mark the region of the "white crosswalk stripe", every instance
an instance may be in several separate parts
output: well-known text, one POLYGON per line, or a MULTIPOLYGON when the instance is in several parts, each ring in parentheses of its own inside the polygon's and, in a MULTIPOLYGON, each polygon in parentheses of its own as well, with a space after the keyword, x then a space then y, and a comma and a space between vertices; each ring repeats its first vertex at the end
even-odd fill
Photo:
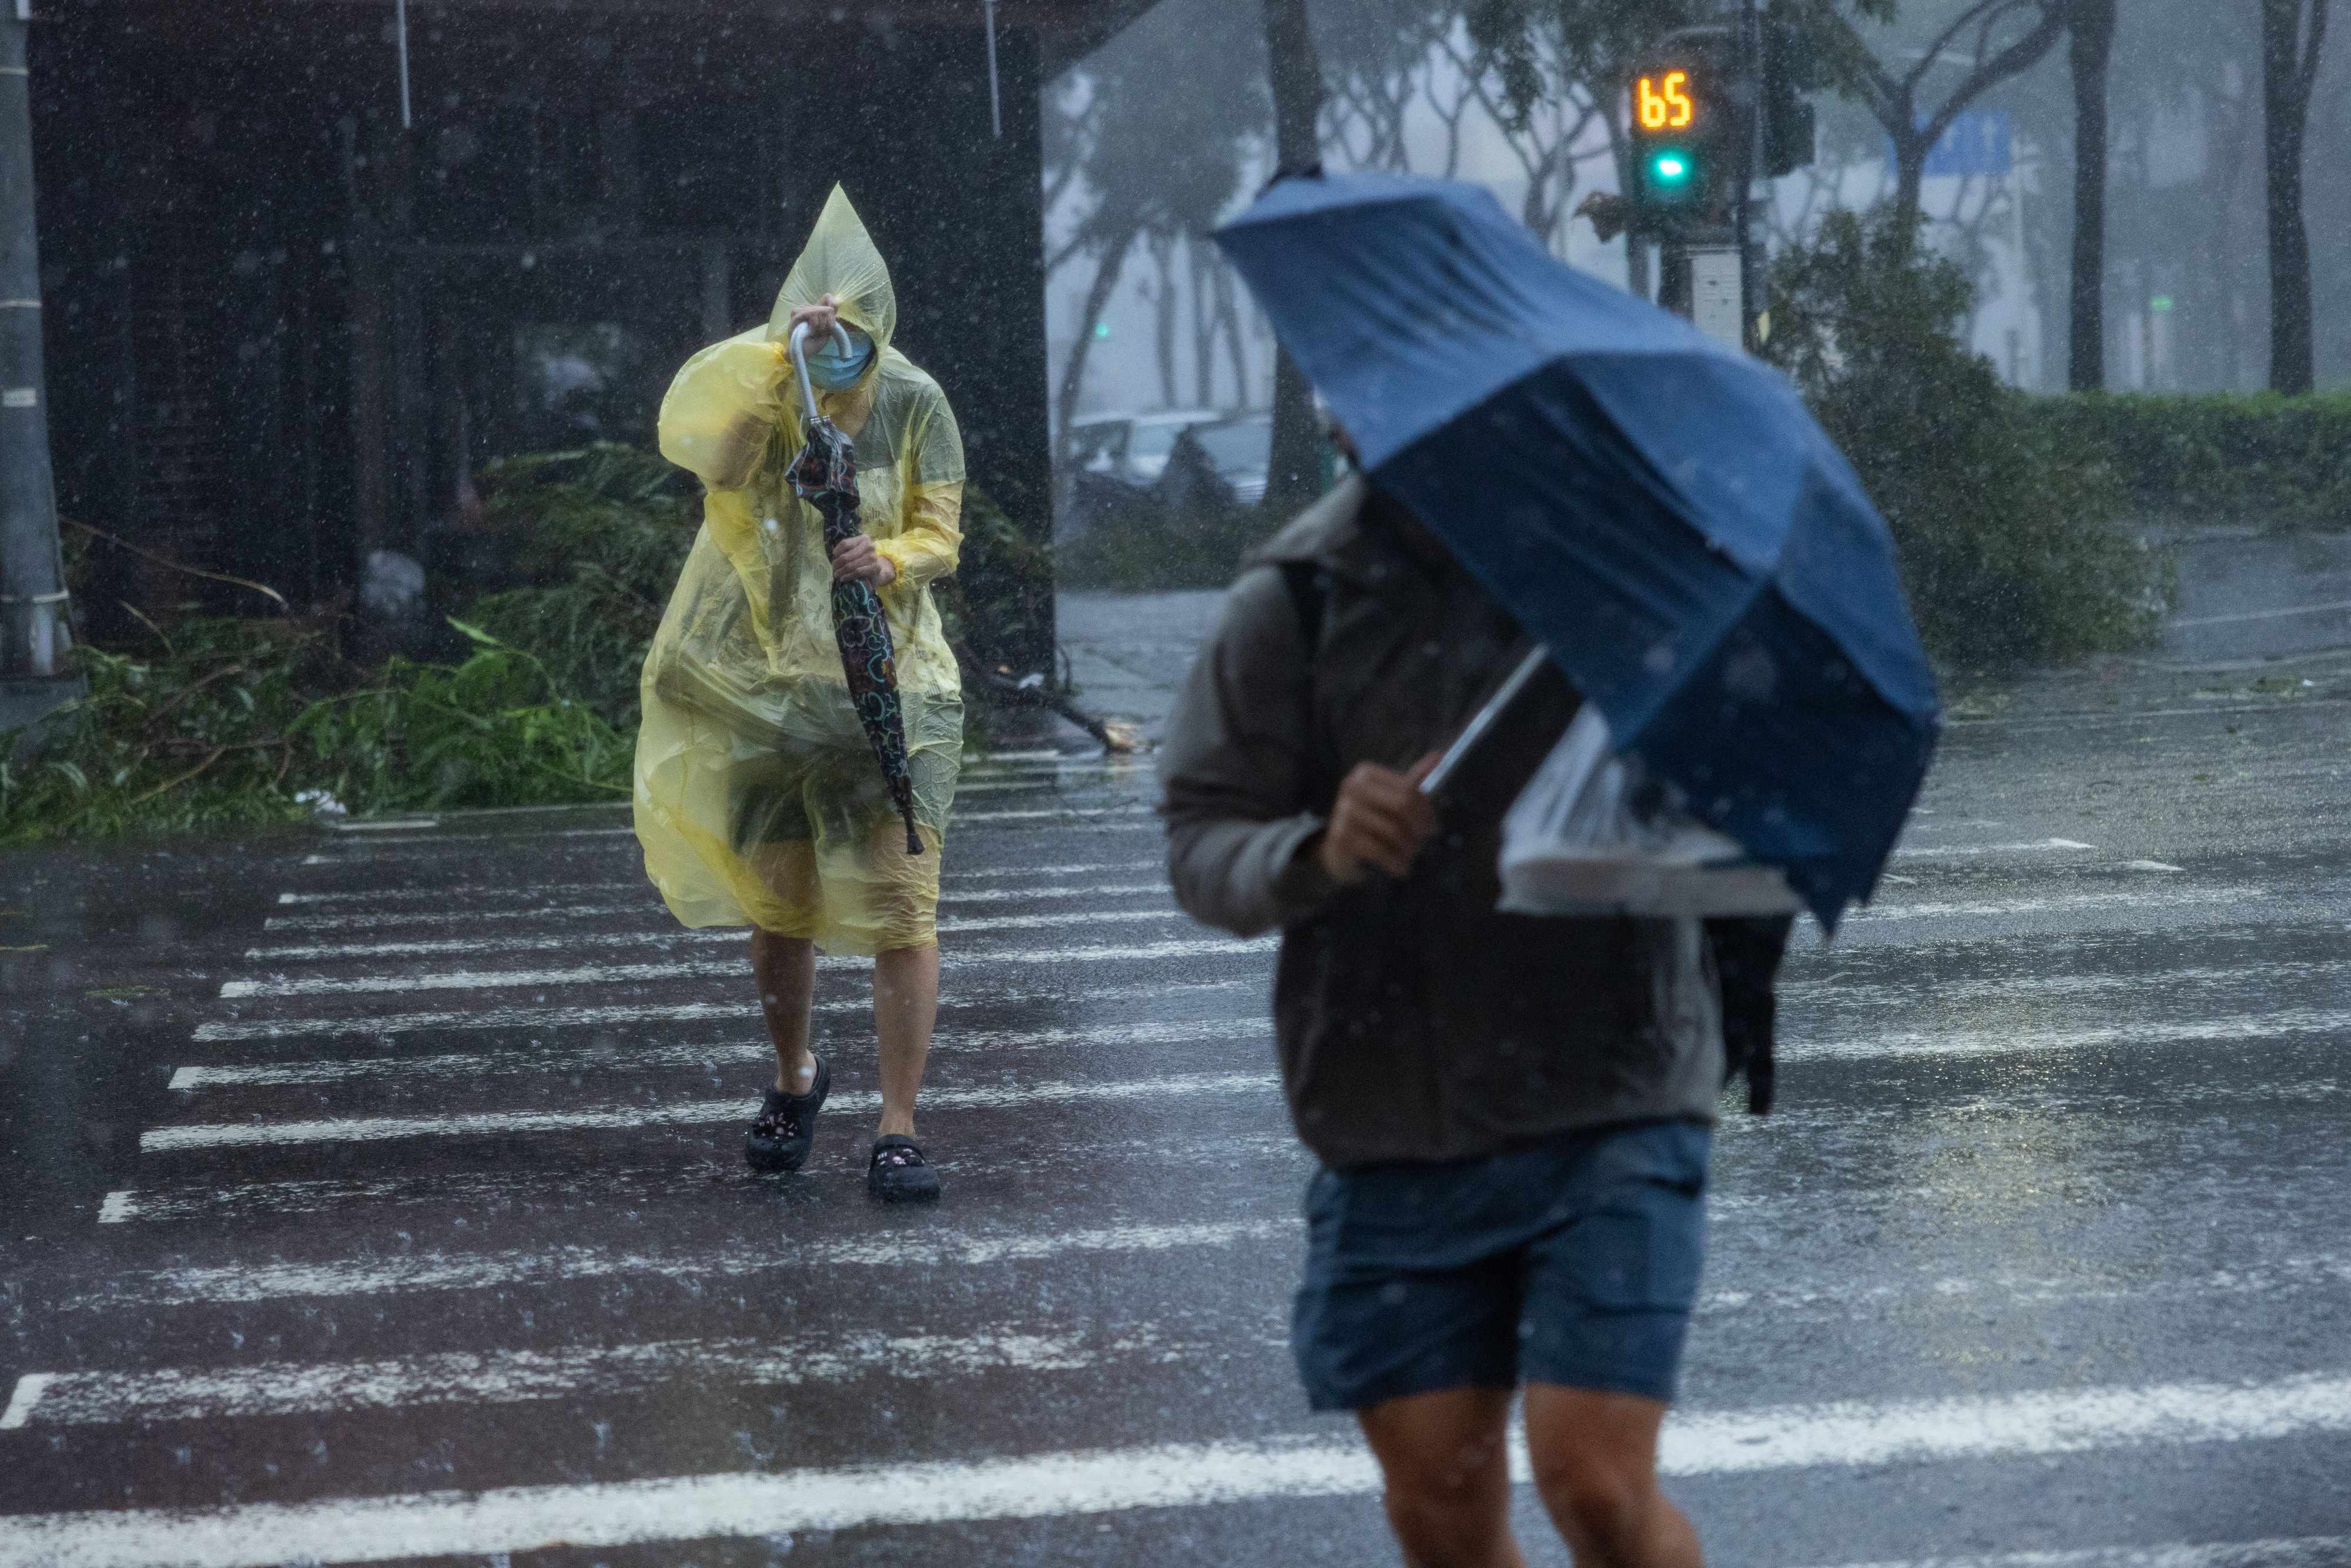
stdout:
MULTIPOLYGON (((224 999, 460 989, 524 988, 742 975, 740 959, 721 960, 680 960, 664 964, 575 965, 567 968, 501 971, 457 971, 223 982, 219 994, 224 999)), ((1228 956, 1270 950, 1270 944, 1207 937, 1125 946, 1089 945, 946 956, 942 961, 946 967, 1134 961, 1228 956)), ((831 961, 835 967, 860 967, 856 960, 842 958, 831 961)))
MULTIPOLYGON (((418 1012, 367 1012, 341 1018, 313 1015, 210 1019, 199 1024, 192 1039, 197 1045, 237 1040, 341 1037, 356 1034, 382 1038, 443 1030, 511 1030, 518 1033, 574 1028, 606 1030, 640 1023, 695 1023, 723 1019, 755 1019, 760 1016, 755 1001, 511 1006, 418 1012)), ((1261 977, 1251 977, 1101 986, 1057 985, 1048 988, 1007 984, 942 998, 942 1013, 948 1017, 977 1006, 994 1007, 1047 997, 1113 1006, 1156 998, 1178 998, 1263 988, 1261 977)), ((870 1013, 870 1000, 821 997, 813 1004, 818 1014, 870 1013)), ((717 967, 725 977, 740 978, 740 965, 717 967)))
POLYGON ((1207 1357, 1239 1347, 1286 1344, 1270 1312, 1260 1333, 1207 1335, 1144 1324, 1098 1344, 1065 1328, 1039 1323, 983 1335, 810 1335, 780 1343, 746 1338, 653 1343, 540 1352, 511 1350, 440 1353, 374 1362, 313 1364, 274 1363, 226 1368, 169 1367, 135 1375, 106 1372, 26 1375, 0 1416, 0 1429, 140 1421, 221 1420, 446 1404, 508 1404, 589 1396, 618 1397, 657 1392, 675 1383, 719 1382, 762 1388, 843 1382, 864 1376, 927 1379, 993 1370, 1084 1370, 1119 1360, 1207 1357))
MULTIPOLYGON (((663 1046, 587 1047, 408 1058, 390 1057, 181 1067, 167 1083, 174 1091, 258 1086, 411 1080, 475 1080, 504 1071, 536 1073, 590 1067, 643 1071, 665 1067, 773 1061, 772 1048, 763 1041, 733 1040, 663 1046)), ((1018 1052, 1081 1046, 1098 1052, 1139 1047, 1242 1040, 1270 1041, 1270 1025, 1261 1015, 1190 1021, 1157 1020, 1104 1025, 1099 1028, 954 1030, 934 1041, 933 1051, 1018 1052)))
MULTIPOLYGON (((243 954, 246 962, 262 965, 394 956, 418 956, 520 951, 578 951, 584 947, 607 948, 653 946, 726 944, 739 946, 745 939, 738 930, 723 928, 712 930, 569 931, 552 935, 292 945, 251 947, 243 954)), ((936 929, 950 936, 1006 930, 1051 929, 1072 925, 1094 926, 1182 918, 1170 904, 1164 907, 1098 910, 1061 915, 998 916, 940 917, 936 929)))
MULTIPOLYGON (((324 1504, 253 1504, 210 1510, 19 1516, 0 1543, 0 1568, 29 1568, 68 1560, 80 1568, 146 1568, 169 1562, 191 1568, 265 1568, 291 1560, 353 1562, 519 1551, 556 1540, 595 1548, 715 1536, 756 1537, 804 1530, 956 1522, 1369 1493, 1379 1480, 1362 1442, 1351 1437, 1276 1438, 1031 1455, 1003 1459, 738 1474, 345 1499, 324 1504)), ((1692 1477, 1995 1457, 2043 1457, 2126 1446, 2252 1441, 2351 1429, 2351 1379, 2312 1378, 2252 1387, 2190 1384, 1862 1407, 1835 1406, 1686 1415, 1668 1424, 1659 1466, 1667 1476, 1692 1477)), ((1513 1443, 1513 1479, 1530 1476, 1524 1445, 1513 1443)))
MULTIPOLYGON (((426 1137, 500 1135, 530 1133, 554 1134, 728 1124, 744 1121, 750 1104, 744 1095, 721 1099, 620 1105, 570 1104, 552 1110, 247 1122, 150 1128, 140 1135, 141 1153, 320 1143, 358 1143, 426 1137)), ((1192 1095, 1244 1093, 1271 1089, 1274 1078, 1260 1072, 1157 1076, 1125 1081, 1043 1082, 1000 1088, 939 1088, 925 1094, 924 1103, 933 1109, 997 1108, 1192 1095)), ((879 1092, 837 1092, 828 1105, 843 1112, 879 1109, 879 1092)))
POLYGON ((852 1240, 804 1241, 782 1254, 747 1249, 726 1252, 625 1252, 609 1249, 564 1247, 492 1254, 434 1253, 328 1261, 179 1267, 116 1281, 104 1290, 60 1301, 63 1311, 262 1301, 288 1298, 366 1298, 413 1291, 495 1290, 529 1283, 625 1277, 686 1280, 770 1274, 815 1267, 979 1266, 1006 1261, 1095 1254, 1222 1249, 1241 1241, 1277 1242, 1294 1235, 1294 1223, 1286 1219, 1117 1225, 1050 1231, 929 1231, 884 1234, 852 1240))

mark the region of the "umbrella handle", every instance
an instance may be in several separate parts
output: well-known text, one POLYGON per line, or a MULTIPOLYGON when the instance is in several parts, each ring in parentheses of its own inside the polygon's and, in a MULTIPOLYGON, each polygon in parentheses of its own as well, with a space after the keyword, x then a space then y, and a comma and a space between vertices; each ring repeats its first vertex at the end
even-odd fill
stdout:
POLYGON ((1442 790, 1458 769, 1540 669, 1549 655, 1546 645, 1538 644, 1470 720, 1417 788, 1424 796, 1435 797, 1442 790))
MULTIPOLYGON (((806 361, 804 343, 810 329, 806 320, 793 324, 788 341, 788 351, 796 371, 802 396, 804 419, 810 420, 817 418, 815 397, 806 361)), ((847 356, 853 350, 845 330, 837 319, 832 329, 832 337, 842 355, 847 356)))

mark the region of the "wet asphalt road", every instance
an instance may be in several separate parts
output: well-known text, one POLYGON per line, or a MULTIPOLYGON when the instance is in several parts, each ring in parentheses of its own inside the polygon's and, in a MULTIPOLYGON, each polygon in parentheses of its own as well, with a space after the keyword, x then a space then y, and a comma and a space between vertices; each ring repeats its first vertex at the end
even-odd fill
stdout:
MULTIPOLYGON (((1269 949, 1192 926, 1163 891, 1147 768, 1051 739, 1010 742, 967 773, 946 870, 946 1001, 920 1121, 947 1187, 935 1210, 877 1208, 861 1185, 874 1076, 860 969, 821 973, 819 1031, 837 1083, 809 1172, 756 1177, 737 1152, 766 1069, 738 934, 679 932, 648 894, 617 816, 514 817, 0 862, 0 1105, 7 1233, 0 1239, 0 1566, 419 1560, 579 1564, 1382 1563, 1395 1561, 1347 1424, 1305 1412, 1284 1343, 1305 1175, 1270 1079, 1269 949)), ((1777 1565, 1960 1562, 2217 1568, 2351 1561, 2351 667, 2324 656, 2225 676, 2122 665, 1960 698, 1938 769, 1877 905, 1789 966, 1782 1114, 1722 1125, 1708 1278, 1667 1459, 1718 1563, 1777 1565)), ((1150 722, 1200 604, 1074 611, 1095 697, 1150 722)), ((1520 1491, 1531 1561, 1565 1561, 1520 1491)))

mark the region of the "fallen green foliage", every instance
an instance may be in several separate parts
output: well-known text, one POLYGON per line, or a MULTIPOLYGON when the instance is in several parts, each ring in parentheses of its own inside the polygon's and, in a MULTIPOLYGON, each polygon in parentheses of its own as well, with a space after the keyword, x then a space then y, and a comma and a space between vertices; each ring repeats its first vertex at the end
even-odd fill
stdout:
POLYGON ((465 625, 475 652, 455 667, 392 661, 355 689, 317 695, 335 674, 323 632, 296 623, 204 617, 152 630, 147 646, 129 653, 83 646, 75 654, 89 685, 27 758, 11 760, 16 735, 0 736, 0 843, 91 838, 137 832, 218 831, 298 821, 328 802, 360 813, 458 806, 564 803, 625 797, 630 758, 629 740, 557 689, 541 662, 465 625))
POLYGON ((2154 636, 2174 592, 2171 561, 2121 526, 2123 490, 2104 455, 2037 418, 2033 400, 2001 384, 1990 361, 1968 350, 1958 337, 1972 288, 1961 267, 1909 241, 1895 214, 1831 214, 1812 243, 1785 252, 1773 265, 1771 357, 1789 371, 1829 434, 1846 454, 1892 529, 1915 616, 1929 650, 1942 660, 1968 664, 2040 663, 2141 645, 2154 636))
POLYGON ((361 816, 402 810, 564 804, 627 798, 633 743, 582 702, 568 696, 538 657, 499 642, 478 627, 453 622, 476 646, 465 662, 454 667, 391 660, 365 687, 312 703, 287 728, 287 738, 308 747, 307 782, 361 816))
POLYGON ((2279 528, 2351 529, 2351 392, 2335 391, 2292 398, 2272 392, 2198 394, 2099 393, 2062 395, 2033 399, 2032 414, 2059 440, 2095 449, 2112 467, 2139 517, 2170 522, 2246 524, 2279 528))
POLYGON ((701 521, 699 491, 690 476, 651 452, 604 442, 574 451, 509 457, 490 465, 480 479, 486 525, 528 530, 519 562, 541 582, 482 597, 467 610, 468 617, 500 641, 537 656, 554 685, 586 705, 615 729, 632 735, 638 720, 640 667, 701 521))
POLYGON ((115 653, 84 644, 74 653, 89 690, 60 716, 31 757, 11 760, 16 735, 0 736, 0 841, 97 837, 127 832, 230 829, 285 821, 298 817, 297 747, 286 733, 306 706, 298 683, 322 661, 320 634, 287 622, 205 618, 154 631, 145 649, 115 653))

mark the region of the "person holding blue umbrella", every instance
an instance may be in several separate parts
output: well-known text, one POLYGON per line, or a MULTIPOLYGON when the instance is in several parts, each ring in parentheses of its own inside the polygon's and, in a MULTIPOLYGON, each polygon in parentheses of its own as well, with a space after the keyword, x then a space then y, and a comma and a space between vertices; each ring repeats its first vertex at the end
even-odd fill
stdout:
POLYGON ((1529 915, 1499 910, 1501 818, 1585 703, 1673 804, 1777 872, 1827 927, 1872 886, 1923 775, 1937 727, 1934 689, 1894 572, 1890 538, 1848 468, 1776 372, 1719 347, 1679 320, 1562 266, 1475 186, 1370 175, 1283 179, 1217 237, 1341 427, 1357 471, 1247 561, 1171 715, 1160 760, 1172 885, 1187 912, 1236 933, 1283 932, 1273 998, 1277 1049, 1294 1127, 1322 1164, 1307 1192, 1308 1260, 1293 1317, 1293 1352, 1312 1406, 1354 1413, 1384 1471, 1388 1517, 1415 1568, 1502 1568, 1520 1562, 1509 1525, 1508 1412, 1520 1389, 1536 1487, 1579 1562, 1697 1568, 1697 1534, 1657 1486, 1656 1450, 1700 1274, 1710 1130, 1724 1074, 1722 991, 1698 919, 1529 915), (1539 647, 1533 675, 1437 791, 1424 789, 1443 751, 1539 647))

